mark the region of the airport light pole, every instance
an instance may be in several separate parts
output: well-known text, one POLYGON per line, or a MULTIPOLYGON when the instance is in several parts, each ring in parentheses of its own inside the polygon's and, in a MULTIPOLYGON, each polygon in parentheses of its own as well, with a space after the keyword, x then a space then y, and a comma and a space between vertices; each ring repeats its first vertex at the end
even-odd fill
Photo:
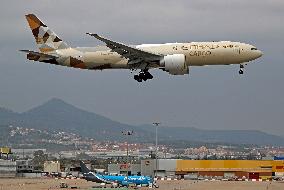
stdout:
POLYGON ((156 139, 155 152, 155 169, 154 176, 156 179, 157 175, 157 171, 158 165, 157 167, 158 163, 157 159, 158 155, 158 128, 161 123, 159 122, 155 122, 151 123, 156 127, 156 132, 155 136, 156 134, 156 138, 155 141, 156 139))
POLYGON ((126 140, 127 146, 127 161, 126 165, 127 169, 127 177, 126 175, 127 178, 127 182, 128 180, 128 179, 129 165, 128 167, 129 159, 129 155, 128 140, 129 136, 133 134, 133 131, 122 131, 122 134, 127 136, 127 142, 126 140))

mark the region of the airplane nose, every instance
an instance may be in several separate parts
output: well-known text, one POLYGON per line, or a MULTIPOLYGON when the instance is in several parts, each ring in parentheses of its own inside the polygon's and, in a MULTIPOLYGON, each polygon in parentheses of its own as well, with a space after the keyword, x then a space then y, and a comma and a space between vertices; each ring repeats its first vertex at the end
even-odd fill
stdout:
POLYGON ((258 50, 257 54, 257 58, 261 57, 263 55, 262 51, 258 50))
POLYGON ((263 55, 262 51, 258 50, 257 50, 255 51, 254 51, 253 55, 253 59, 256 59, 262 56, 263 55))

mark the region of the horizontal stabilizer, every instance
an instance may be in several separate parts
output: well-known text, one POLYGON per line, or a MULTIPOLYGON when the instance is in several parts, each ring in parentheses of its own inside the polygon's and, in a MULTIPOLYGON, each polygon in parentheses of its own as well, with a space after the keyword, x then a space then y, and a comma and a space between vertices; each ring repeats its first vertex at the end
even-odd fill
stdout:
POLYGON ((59 58, 59 57, 55 55, 47 54, 39 52, 37 52, 29 50, 19 50, 28 54, 25 55, 27 55, 27 59, 30 60, 42 62, 58 65, 60 64, 57 62, 57 58, 59 58))
POLYGON ((56 56, 47 54, 33 51, 29 50, 19 50, 19 51, 27 53, 32 55, 42 57, 40 58, 55 59, 59 57, 56 56))

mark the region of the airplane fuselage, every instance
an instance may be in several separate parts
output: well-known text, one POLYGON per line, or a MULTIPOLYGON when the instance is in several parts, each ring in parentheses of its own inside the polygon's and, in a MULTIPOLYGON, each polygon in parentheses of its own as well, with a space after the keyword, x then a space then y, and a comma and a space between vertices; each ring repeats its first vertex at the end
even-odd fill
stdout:
MULTIPOLYGON (((184 54, 186 63, 189 66, 219 65, 239 64, 251 61, 259 57, 263 54, 253 46, 245 43, 225 41, 219 42, 202 42, 180 43, 154 44, 146 44, 133 46, 139 49, 149 52, 163 55, 184 54)), ((83 47, 63 49, 56 50, 54 53, 61 56, 56 60, 60 65, 92 70, 113 69, 130 69, 131 65, 128 64, 128 60, 105 46, 99 46, 95 47, 83 47), (81 62, 81 64, 72 64, 72 62, 81 62), (68 59, 68 57, 72 57, 73 59, 68 59)), ((146 66, 142 64, 137 69, 143 68, 146 66)), ((152 65, 152 67, 157 67, 159 66, 152 65)))
POLYGON ((146 185, 153 184, 154 180, 151 177, 147 176, 119 176, 105 175, 97 174, 92 172, 88 172, 90 173, 84 174, 84 178, 88 181, 90 181, 100 183, 118 183, 123 186, 127 186, 130 184, 142 185, 146 185))

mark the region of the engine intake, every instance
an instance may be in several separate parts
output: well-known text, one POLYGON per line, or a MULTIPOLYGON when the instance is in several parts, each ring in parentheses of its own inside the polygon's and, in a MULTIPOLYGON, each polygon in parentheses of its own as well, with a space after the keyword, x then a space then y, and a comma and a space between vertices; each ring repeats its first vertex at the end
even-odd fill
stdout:
POLYGON ((183 54, 174 54, 172 55, 168 55, 164 56, 163 60, 160 62, 160 66, 164 67, 165 71, 172 75, 182 75, 187 74, 189 73, 189 69, 185 61, 185 55, 183 54))

